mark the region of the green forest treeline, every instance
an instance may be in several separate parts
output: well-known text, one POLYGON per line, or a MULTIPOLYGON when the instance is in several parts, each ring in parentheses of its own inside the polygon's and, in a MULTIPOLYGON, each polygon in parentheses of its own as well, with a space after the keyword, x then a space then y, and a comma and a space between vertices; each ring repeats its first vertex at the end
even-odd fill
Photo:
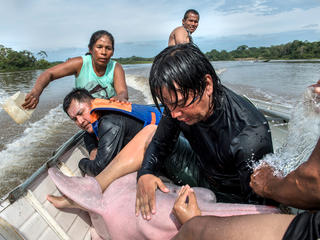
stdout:
POLYGON ((214 49, 206 53, 206 55, 210 61, 225 60, 233 60, 250 58, 257 59, 263 59, 267 60, 274 59, 320 59, 320 41, 316 42, 300 41, 296 40, 286 44, 268 47, 258 47, 260 48, 253 47, 249 47, 245 45, 240 46, 236 49, 229 52, 224 50, 218 51, 214 49))
MULTIPOLYGON (((286 44, 268 47, 249 47, 246 45, 239 46, 238 48, 229 52, 225 50, 219 51, 214 49, 204 54, 212 61, 235 60, 244 59, 268 60, 273 59, 320 59, 320 42, 316 42, 300 41, 296 40, 286 44)), ((152 62, 154 58, 147 58, 137 57, 133 56, 128 58, 120 58, 114 59, 122 64, 128 64, 141 63, 152 62)))
POLYGON ((21 51, 16 51, 10 48, 7 48, 2 45, 0 45, 0 71, 4 72, 5 71, 27 70, 34 69, 46 69, 58 63, 54 62, 49 62, 44 59, 48 56, 47 55, 45 51, 39 51, 37 54, 39 58, 38 60, 34 55, 34 54, 29 51, 25 50, 21 51))
MULTIPOLYGON (((236 49, 229 52, 225 50, 219 51, 214 49, 209 52, 205 53, 210 61, 228 60, 251 59, 263 60, 278 59, 320 59, 320 41, 316 42, 312 42, 295 40, 295 41, 280 45, 268 47, 249 47, 245 45, 240 46, 236 49)), ((0 71, 9 71, 35 69, 46 69, 60 62, 49 62, 44 59, 48 56, 44 50, 37 53, 38 59, 30 51, 24 50, 19 52, 9 48, 0 45, 0 71)), ((122 64, 130 64, 149 63, 153 61, 153 58, 146 58, 133 56, 128 58, 115 58, 115 60, 122 64)))
POLYGON ((121 64, 138 64, 149 63, 153 62, 153 59, 155 58, 147 58, 141 57, 134 56, 126 58, 119 57, 121 58, 113 58, 113 59, 121 64))

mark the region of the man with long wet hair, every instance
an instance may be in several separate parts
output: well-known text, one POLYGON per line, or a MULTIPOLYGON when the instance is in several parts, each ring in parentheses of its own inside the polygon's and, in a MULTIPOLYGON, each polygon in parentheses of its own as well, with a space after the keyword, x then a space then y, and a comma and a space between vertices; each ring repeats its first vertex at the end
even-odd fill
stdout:
POLYGON ((266 154, 273 151, 271 136, 268 123, 264 116, 247 100, 222 85, 212 65, 203 53, 194 44, 181 44, 168 47, 156 56, 150 72, 149 82, 154 101, 158 106, 160 101, 165 107, 165 111, 154 136, 146 152, 142 166, 138 173, 138 183, 136 205, 136 214, 138 215, 140 211, 144 219, 151 219, 151 213, 155 214, 155 191, 158 187, 164 192, 169 191, 159 178, 155 176, 163 162, 170 153, 181 131, 186 137, 195 153, 199 156, 199 164, 204 177, 209 184, 209 188, 214 191, 219 201, 245 203, 266 203, 264 199, 258 197, 249 186, 250 178, 252 171, 250 164, 260 159, 266 154))

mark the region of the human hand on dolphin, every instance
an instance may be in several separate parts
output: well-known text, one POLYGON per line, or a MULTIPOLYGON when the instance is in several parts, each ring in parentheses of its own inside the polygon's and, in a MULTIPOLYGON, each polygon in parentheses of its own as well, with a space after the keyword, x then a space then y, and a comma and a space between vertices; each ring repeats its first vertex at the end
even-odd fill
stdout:
POLYGON ((310 86, 311 87, 313 87, 315 94, 316 92, 319 96, 320 94, 320 81, 319 79, 317 83, 310 86))
POLYGON ((263 164, 262 166, 254 170, 253 174, 251 176, 250 186, 253 190, 256 193, 261 196, 266 198, 270 198, 271 195, 272 197, 272 188, 273 184, 277 184, 278 177, 274 175, 274 169, 270 166, 266 164, 263 164))
POLYGON ((304 94, 305 104, 312 108, 311 109, 311 110, 319 114, 320 112, 320 80, 318 80, 318 82, 308 87, 304 94))
POLYGON ((155 192, 158 187, 162 192, 166 193, 170 191, 169 190, 161 180, 161 179, 151 174, 145 174, 139 178, 137 185, 136 202, 135 210, 136 216, 138 216, 140 211, 142 216, 145 220, 151 220, 151 214, 149 213, 155 214, 156 212, 155 201, 156 201, 155 196, 155 192))
POLYGON ((184 185, 186 186, 182 186, 180 190, 177 198, 175 202, 173 207, 172 212, 180 223, 183 225, 186 222, 192 218, 196 216, 201 216, 201 211, 198 205, 197 201, 196 196, 193 190, 189 185, 184 185))

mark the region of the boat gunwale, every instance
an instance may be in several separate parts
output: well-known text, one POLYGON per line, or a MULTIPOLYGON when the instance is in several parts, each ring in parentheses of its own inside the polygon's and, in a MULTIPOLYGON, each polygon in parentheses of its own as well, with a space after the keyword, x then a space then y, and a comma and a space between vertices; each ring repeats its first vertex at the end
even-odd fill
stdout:
POLYGON ((291 112, 293 108, 288 106, 283 105, 276 103, 274 103, 257 99, 253 98, 250 98, 245 95, 243 95, 244 97, 254 104, 257 109, 264 114, 270 116, 271 120, 274 118, 277 120, 279 119, 286 123, 288 123, 290 120, 291 116, 291 112))

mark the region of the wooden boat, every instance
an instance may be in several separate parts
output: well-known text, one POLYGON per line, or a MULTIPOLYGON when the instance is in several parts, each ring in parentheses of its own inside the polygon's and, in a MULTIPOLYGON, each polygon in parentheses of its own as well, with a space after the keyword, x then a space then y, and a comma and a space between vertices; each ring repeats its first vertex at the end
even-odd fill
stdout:
MULTIPOLYGON (((89 156, 83 144, 83 136, 84 132, 80 131, 56 150, 55 154, 27 180, 0 199, 0 240, 8 240, 35 239, 39 240, 74 239, 78 240, 81 239, 87 240, 91 239, 90 234, 90 229, 91 223, 88 213, 78 209, 67 210, 61 211, 52 206, 46 199, 47 194, 60 195, 56 187, 48 176, 47 169, 52 166, 57 166, 65 174, 69 176, 78 176, 81 174, 78 168, 78 162, 81 158, 89 156)), ((285 141, 287 133, 286 122, 287 124, 290 109, 279 106, 275 109, 271 104, 270 108, 263 102, 250 99, 261 111, 267 114, 270 124, 274 143, 277 147, 285 141)))

